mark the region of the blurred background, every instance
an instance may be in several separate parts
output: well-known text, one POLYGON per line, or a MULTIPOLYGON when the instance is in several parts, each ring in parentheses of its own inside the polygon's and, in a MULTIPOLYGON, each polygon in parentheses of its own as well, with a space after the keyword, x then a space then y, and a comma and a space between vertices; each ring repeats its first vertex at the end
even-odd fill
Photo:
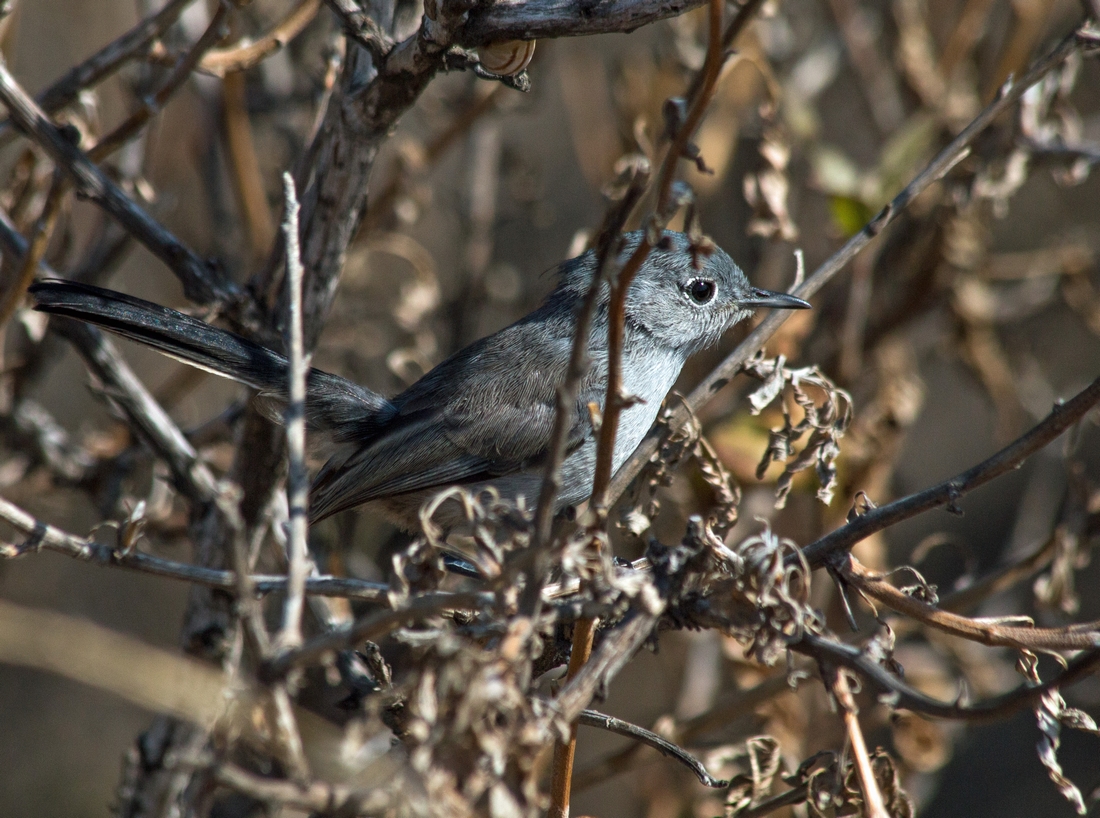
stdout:
MULTIPOLYGON (((975 143, 972 155, 919 199, 774 339, 767 349, 799 366, 817 365, 852 395, 856 420, 841 445, 838 492, 828 507, 815 498, 815 479, 800 476, 783 509, 775 509, 775 465, 760 481, 754 472, 780 413, 749 414, 743 377, 717 395, 701 417, 709 438, 745 492, 735 538, 759 530, 761 518, 801 545, 843 521, 858 490, 879 504, 946 478, 992 454, 1100 373, 1100 178, 1089 169, 1100 160, 1100 63, 1086 58, 1055 75, 975 143)), ((371 183, 370 211, 355 242, 314 364, 390 395, 453 351, 529 312, 553 286, 553 266, 581 250, 605 210, 604 191, 624 153, 650 152, 661 134, 661 107, 703 62, 705 17, 697 12, 632 33, 538 43, 527 95, 459 72, 436 79, 389 140, 371 183)), ((697 141, 711 174, 685 168, 704 228, 762 287, 788 289, 800 249, 809 273, 890 200, 1003 85, 1080 22, 1083 7, 1073 0, 784 0, 767 5, 731 60, 697 141)), ((302 34, 257 67, 225 79, 199 75, 110 166, 159 219, 201 255, 219 258, 241 283, 261 267, 279 221, 280 175, 301 157, 340 37, 324 7, 302 34)), ((164 488, 163 476, 96 395, 79 360, 67 350, 44 370, 5 388, 0 492, 46 521, 82 534, 146 497, 151 510, 150 548, 173 559, 190 560, 183 504, 164 488), (124 463, 114 478, 68 486, 27 452, 11 407, 33 397, 79 445, 124 463)), ((152 714, 58 677, 0 665, 0 815, 100 816, 110 812, 122 760, 152 714)), ((915 564, 942 592, 1044 543, 1074 492, 1096 513, 1100 455, 1093 421, 963 502, 964 517, 933 510, 859 546, 860 559, 875 567, 915 564)), ((1036 756, 1033 714, 979 727, 890 718, 869 702, 864 713, 870 743, 890 750, 921 816, 1071 815, 1036 756)), ((22 603, 72 613, 154 644, 176 648, 187 591, 182 585, 42 554, 0 564, 0 596, 22 603)), ((649 727, 667 715, 687 720, 776 671, 745 663, 740 647, 713 634, 662 636, 658 653, 640 655, 614 683, 603 709, 649 727)), ((3 55, 24 86, 35 93, 158 6, 152 0, 21 0, 4 24, 3 55)), ((581 729, 575 815, 718 816, 722 804, 656 754, 637 754, 619 775, 592 766, 625 745, 621 739, 581 729)), ((844 735, 817 682, 700 728, 691 747, 720 766, 723 748, 760 732, 774 735, 794 765, 819 749, 841 747, 844 735)), ((175 280, 145 249, 114 237, 96 209, 79 201, 65 211, 46 258, 69 273, 100 251, 100 283, 176 307, 186 306, 175 280)), ((231 453, 228 423, 244 391, 127 344, 125 355, 215 467, 225 469, 231 453)), ((899 656, 911 682, 945 700, 956 696, 960 678, 975 700, 1017 686, 1013 655, 911 630, 899 633, 899 656)), ((1100 618, 1100 576, 1088 560, 1088 531, 1056 577, 990 598, 976 614, 1026 613, 1047 624, 1100 618)), ((338 516, 313 533, 332 570, 383 579, 399 539, 383 521, 357 512, 338 516)), ((60 116, 83 130, 101 134, 126 115, 161 66, 155 53, 85 94, 60 116)), ((19 178, 51 173, 48 161, 9 138, 0 155, 7 209, 26 234, 41 207, 40 198, 14 196, 19 178)), ((708 494, 688 473, 668 487, 655 533, 673 542, 708 494)), ((1069 734, 1059 755, 1067 775, 1087 794, 1100 784, 1100 746, 1095 736, 1069 734)), ((234 15, 232 38, 268 31, 293 5, 287 0, 255 0, 234 15)), ((695 385, 748 330, 739 329, 686 367, 681 389, 695 385)), ((169 50, 198 37, 210 16, 200 0, 163 39, 169 50)), ((1066 693, 1070 703, 1098 713, 1100 682, 1090 678, 1066 693)), ((4 372, 14 369, 33 318, 8 331, 4 372)), ((832 616, 840 611, 823 577, 814 598, 832 616)))

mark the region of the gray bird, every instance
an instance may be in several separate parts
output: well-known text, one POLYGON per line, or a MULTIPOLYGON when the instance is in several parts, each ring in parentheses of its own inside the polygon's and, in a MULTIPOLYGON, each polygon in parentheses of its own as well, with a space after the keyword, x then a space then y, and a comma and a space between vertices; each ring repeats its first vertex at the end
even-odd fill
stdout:
MULTIPOLYGON (((593 250, 558 266, 559 283, 540 307, 513 324, 458 351, 391 400, 337 376, 313 368, 307 383, 307 419, 311 429, 328 433, 339 448, 316 476, 309 496, 312 522, 363 504, 376 504, 392 521, 411 531, 419 526, 418 513, 425 501, 447 486, 461 485, 474 492, 492 486, 506 498, 537 498, 555 416, 555 393, 566 374, 578 311, 594 274, 597 259, 593 250)), ((724 332, 759 308, 810 308, 808 303, 796 297, 753 287, 738 266, 719 248, 708 256, 692 256, 687 235, 667 232, 640 269, 627 295, 622 369, 624 390, 640 399, 622 413, 612 465, 617 471, 644 438, 688 357, 717 342, 724 332)), ((31 287, 40 311, 86 321, 147 345, 191 365, 244 383, 271 397, 286 400, 288 364, 283 356, 234 334, 169 309, 105 289, 52 279, 31 287)), ((556 509, 580 503, 591 494, 597 444, 587 406, 604 404, 607 366, 607 288, 605 284, 593 322, 589 350, 591 365, 579 388, 556 509)), ((642 233, 627 234, 622 256, 635 250, 642 233)))

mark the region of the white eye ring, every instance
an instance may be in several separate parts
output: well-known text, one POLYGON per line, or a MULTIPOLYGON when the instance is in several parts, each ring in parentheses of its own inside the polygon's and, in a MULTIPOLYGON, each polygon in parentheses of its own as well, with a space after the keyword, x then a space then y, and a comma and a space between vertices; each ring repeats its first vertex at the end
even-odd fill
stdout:
POLYGON ((716 284, 713 280, 702 278, 691 279, 684 287, 683 290, 685 294, 694 304, 702 306, 708 304, 714 299, 717 289, 716 284))

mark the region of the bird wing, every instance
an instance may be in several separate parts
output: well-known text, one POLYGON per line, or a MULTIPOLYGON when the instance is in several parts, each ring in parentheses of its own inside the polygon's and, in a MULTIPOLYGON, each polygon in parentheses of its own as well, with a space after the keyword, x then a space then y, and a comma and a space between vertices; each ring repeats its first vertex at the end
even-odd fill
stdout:
MULTIPOLYGON (((548 333, 545 322, 522 321, 457 353, 392 401, 398 411, 379 436, 362 446, 349 448, 334 456, 318 475, 311 493, 311 515, 316 519, 379 498, 462 483, 483 481, 537 466, 546 455, 555 421, 556 388, 563 381, 572 340, 569 326, 548 333)), ((580 385, 574 418, 567 437, 567 447, 570 452, 593 434, 586 407, 590 401, 602 402, 606 370, 598 363, 592 366, 580 385)))

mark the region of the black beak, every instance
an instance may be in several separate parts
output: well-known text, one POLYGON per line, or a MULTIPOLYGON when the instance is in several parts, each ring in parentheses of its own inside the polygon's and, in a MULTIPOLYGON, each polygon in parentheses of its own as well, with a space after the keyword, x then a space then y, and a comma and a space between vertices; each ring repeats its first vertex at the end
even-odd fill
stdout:
POLYGON ((811 304, 804 300, 786 293, 776 292, 758 288, 752 288, 748 297, 739 300, 739 306, 753 308, 767 307, 779 309, 811 309, 811 304))

